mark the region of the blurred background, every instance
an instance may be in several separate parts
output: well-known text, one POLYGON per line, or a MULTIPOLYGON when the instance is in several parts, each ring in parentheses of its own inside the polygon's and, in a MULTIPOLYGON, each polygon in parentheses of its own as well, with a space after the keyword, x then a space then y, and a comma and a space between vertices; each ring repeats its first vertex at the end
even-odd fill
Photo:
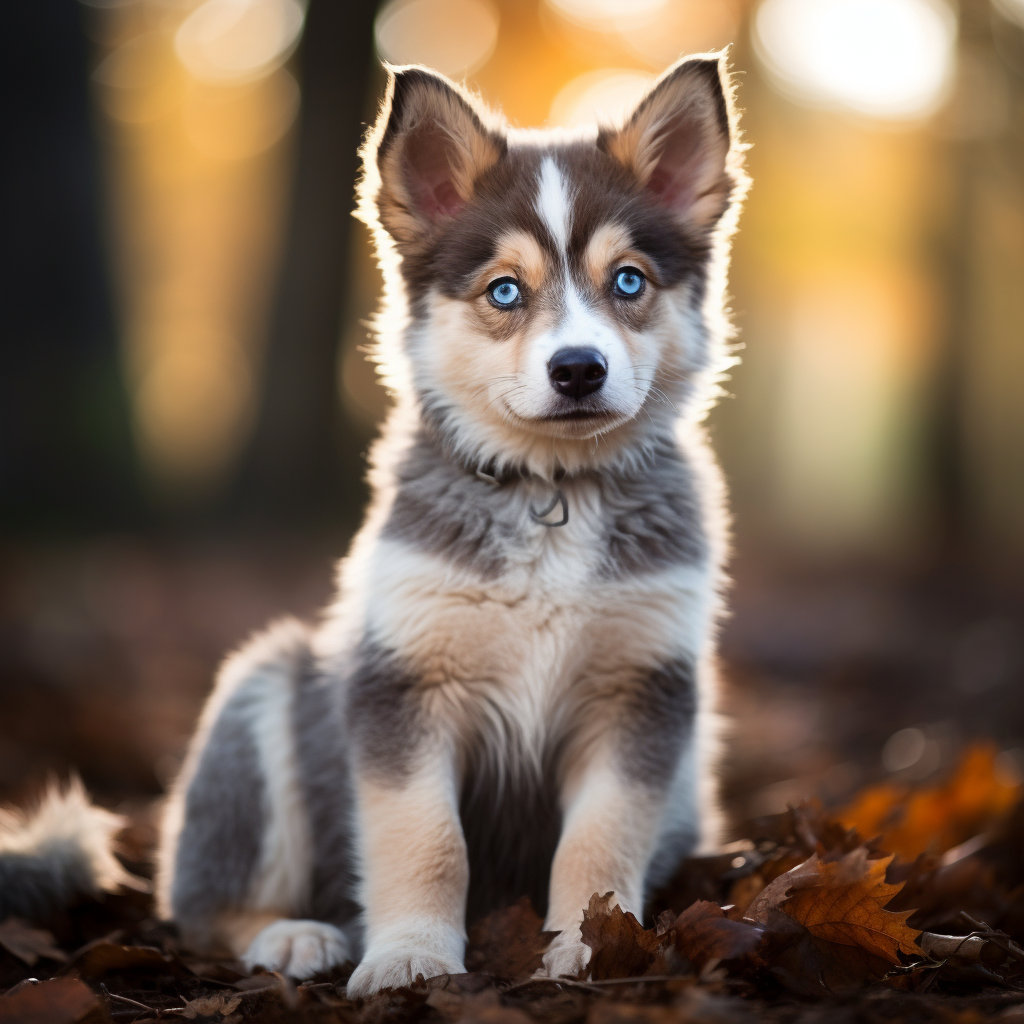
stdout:
POLYGON ((731 291, 742 356, 708 425, 731 485, 735 527, 733 614, 723 629, 724 672, 732 721, 725 792, 735 820, 777 810, 806 795, 843 805, 862 787, 938 780, 970 744, 1004 787, 1020 784, 1024 756, 1024 0, 484 0, 308 0, 8 0, 2 23, 4 186, 0 193, 0 799, 23 799, 50 773, 76 767, 103 801, 130 809, 150 803, 173 775, 221 655, 272 617, 288 612, 311 617, 330 594, 333 559, 343 553, 365 501, 364 452, 389 401, 362 353, 381 284, 363 227, 351 218, 357 146, 384 87, 378 59, 426 63, 468 84, 520 126, 611 120, 630 108, 658 72, 681 54, 731 46, 754 184, 735 244, 731 291))

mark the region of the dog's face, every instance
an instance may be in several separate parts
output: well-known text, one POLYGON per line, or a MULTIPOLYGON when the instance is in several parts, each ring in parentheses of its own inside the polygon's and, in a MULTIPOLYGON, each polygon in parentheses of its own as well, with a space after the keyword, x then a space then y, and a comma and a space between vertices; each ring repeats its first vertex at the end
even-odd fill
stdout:
POLYGON ((414 386, 423 405, 465 447, 525 453, 540 442, 548 452, 611 434, 683 399, 687 378, 706 364, 701 308, 714 231, 734 192, 729 111, 717 59, 682 62, 663 77, 622 128, 571 141, 535 133, 511 134, 485 121, 490 117, 448 81, 421 68, 395 69, 382 115, 365 151, 362 215, 387 234, 383 248, 397 250, 412 321, 405 335, 414 386))

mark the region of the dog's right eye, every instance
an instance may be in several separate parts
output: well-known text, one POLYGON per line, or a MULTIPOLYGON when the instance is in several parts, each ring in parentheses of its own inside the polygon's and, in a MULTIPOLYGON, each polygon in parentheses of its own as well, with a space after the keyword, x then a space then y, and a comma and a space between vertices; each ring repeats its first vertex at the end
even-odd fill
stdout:
POLYGON ((520 289, 518 284, 514 279, 505 277, 497 280, 489 284, 487 293, 491 304, 498 308, 506 309, 516 306, 520 300, 520 289))

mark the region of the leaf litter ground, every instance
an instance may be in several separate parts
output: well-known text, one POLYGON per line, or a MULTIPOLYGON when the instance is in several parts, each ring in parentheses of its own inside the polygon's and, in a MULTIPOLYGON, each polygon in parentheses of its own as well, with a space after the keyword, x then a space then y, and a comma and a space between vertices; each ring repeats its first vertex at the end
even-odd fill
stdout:
MULTIPOLYGON (((585 913, 581 937, 594 951, 584 976, 555 980, 533 978, 550 935, 526 899, 470 926, 466 974, 421 980, 412 986, 353 1003, 343 993, 351 964, 299 985, 273 972, 247 975, 237 961, 198 956, 181 946, 172 927, 155 919, 149 896, 131 891, 80 903, 43 927, 14 919, 0 923, 0 1022, 20 1024, 124 1024, 179 1020, 203 1024, 292 1021, 380 1024, 480 1022, 484 1024, 668 1022, 765 1020, 783 1022, 1024 1021, 1024 806, 1018 793, 998 782, 992 749, 968 748, 957 771, 942 785, 909 791, 886 788, 860 793, 849 806, 832 815, 809 803, 746 824, 743 838, 717 856, 690 859, 653 902, 651 920, 642 923, 613 904, 608 894, 595 893, 585 913)), ((150 852, 143 828, 125 833, 127 866, 144 872, 150 852)))

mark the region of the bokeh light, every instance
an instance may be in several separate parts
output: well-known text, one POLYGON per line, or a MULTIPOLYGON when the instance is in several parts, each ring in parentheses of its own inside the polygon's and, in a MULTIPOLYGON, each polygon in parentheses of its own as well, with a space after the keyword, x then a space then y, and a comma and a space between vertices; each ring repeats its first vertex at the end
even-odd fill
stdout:
POLYGON ((754 26, 755 47, 767 70, 781 87, 796 98, 817 105, 842 107, 879 118, 914 119, 934 112, 946 94, 952 74, 956 24, 952 11, 939 0, 765 0, 757 11, 754 26))
POLYGON ((583 125, 620 123, 636 105, 654 81, 654 76, 635 71, 619 69, 609 69, 587 73, 572 80, 556 95, 552 103, 549 120, 553 126, 574 127, 583 125))
POLYGON ((175 39, 177 53, 189 73, 199 80, 217 82, 246 80, 265 74, 282 63, 296 46, 303 27, 304 9, 296 0, 207 0, 182 22, 175 39))
POLYGON ((422 63, 455 78, 460 78, 484 64, 493 52, 497 41, 499 22, 497 11, 484 0, 393 0, 383 8, 376 21, 375 32, 378 51, 383 58, 394 64, 422 63))
POLYGON ((671 6, 669 0, 635 0, 627 5, 618 0, 549 0, 551 6, 572 20, 587 24, 597 24, 635 19, 662 13, 671 6))

